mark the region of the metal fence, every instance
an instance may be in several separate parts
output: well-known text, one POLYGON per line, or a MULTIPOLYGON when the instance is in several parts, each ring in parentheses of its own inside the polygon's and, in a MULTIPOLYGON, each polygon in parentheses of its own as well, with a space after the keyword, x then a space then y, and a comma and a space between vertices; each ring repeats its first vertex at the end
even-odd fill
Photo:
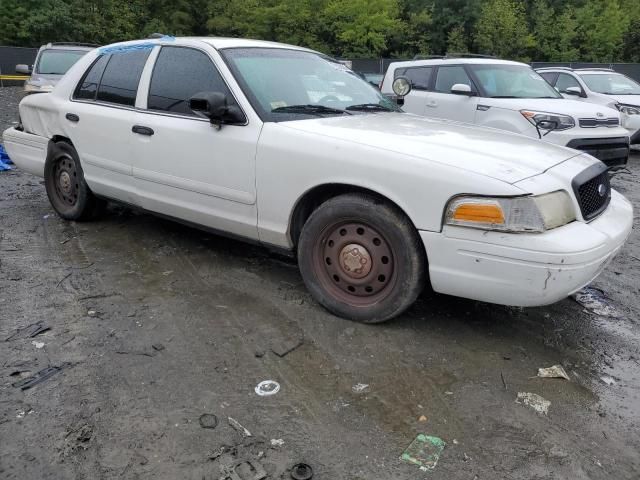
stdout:
MULTIPOLYGON (((536 68, 555 66, 559 66, 575 68, 610 68, 620 73, 624 74, 637 81, 640 82, 640 64, 624 63, 586 63, 582 62, 562 63, 540 62, 532 62, 531 67, 536 68)), ((373 73, 384 74, 390 63, 398 61, 409 60, 407 59, 399 59, 381 58, 379 59, 350 59, 353 70, 364 73, 373 73)))
POLYGON ((25 80, 19 80, 7 79, 7 77, 12 77, 16 76, 15 67, 18 64, 24 64, 31 65, 34 63, 38 49, 34 48, 0 46, 0 86, 17 86, 22 84, 25 80))

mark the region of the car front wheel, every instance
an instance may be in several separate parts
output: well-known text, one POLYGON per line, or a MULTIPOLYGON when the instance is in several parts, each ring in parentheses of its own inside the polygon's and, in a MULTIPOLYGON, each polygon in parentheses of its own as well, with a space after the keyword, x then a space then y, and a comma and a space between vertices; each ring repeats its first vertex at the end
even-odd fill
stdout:
POLYGON ((369 195, 361 194, 348 194, 332 198, 318 207, 311 215, 303 227, 298 244, 298 257, 301 274, 307 287, 317 301, 335 315, 360 322, 371 323, 381 322, 399 315, 414 302, 424 287, 426 279, 426 259, 422 244, 413 225, 405 215, 394 206, 369 195))

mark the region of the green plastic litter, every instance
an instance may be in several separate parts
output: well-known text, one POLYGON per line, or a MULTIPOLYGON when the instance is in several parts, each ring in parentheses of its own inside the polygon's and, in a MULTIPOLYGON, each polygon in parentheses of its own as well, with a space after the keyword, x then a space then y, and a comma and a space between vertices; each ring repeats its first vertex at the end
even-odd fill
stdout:
POLYGON ((438 437, 419 434, 401 455, 400 459, 406 462, 417 465, 424 471, 432 470, 435 468, 441 454, 446 445, 444 441, 438 437))

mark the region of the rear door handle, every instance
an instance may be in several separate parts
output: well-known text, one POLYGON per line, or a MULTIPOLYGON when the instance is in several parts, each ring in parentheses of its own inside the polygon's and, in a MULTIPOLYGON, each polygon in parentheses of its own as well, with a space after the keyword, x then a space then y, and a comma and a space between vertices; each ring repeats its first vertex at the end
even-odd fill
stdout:
POLYGON ((66 119, 72 122, 78 122, 79 120, 79 116, 75 114, 71 113, 67 113, 65 116, 66 119))
POLYGON ((142 135, 150 136, 154 135, 154 130, 148 127, 139 125, 134 125, 132 128, 132 132, 142 135))

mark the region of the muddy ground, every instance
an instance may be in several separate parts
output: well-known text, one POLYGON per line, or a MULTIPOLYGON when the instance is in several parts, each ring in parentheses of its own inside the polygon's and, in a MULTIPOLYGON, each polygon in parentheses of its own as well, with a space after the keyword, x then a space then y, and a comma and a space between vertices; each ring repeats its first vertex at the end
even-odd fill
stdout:
MULTIPOLYGON (((288 468, 301 461, 312 465, 315 479, 636 479, 640 477, 640 236, 637 227, 624 249, 594 285, 603 290, 620 318, 592 315, 571 298, 545 308, 516 309, 426 293, 410 311, 395 321, 371 327, 332 317, 309 297, 295 265, 257 248, 116 206, 93 223, 66 223, 53 214, 40 179, 16 170, 0 174, 0 479, 219 479, 227 466, 248 459, 275 479, 290 478, 288 468), (447 444, 434 471, 425 473, 398 458, 418 433, 441 437, 447 444), (516 402, 518 392, 535 392, 551 402, 547 416, 516 402), (64 370, 25 391, 11 385, 51 365, 64 370), (536 378, 537 368, 563 364, 571 380, 536 378), (282 390, 270 397, 257 396, 253 387, 267 378, 279 382, 282 390), (22 328, 38 322, 51 329, 32 338, 22 328), (204 413, 217 416, 216 428, 202 428, 199 419, 204 413), (252 433, 248 438, 229 424, 230 416, 252 433), (297 345, 303 343, 281 358, 277 353, 297 345), (357 383, 369 386, 355 392, 357 383)), ((612 183, 640 208, 640 155, 630 161, 630 172, 617 175, 612 183)), ((1 89, 2 129, 15 118, 16 89, 1 89)), ((238 479, 252 478, 249 474, 243 464, 238 479)))

